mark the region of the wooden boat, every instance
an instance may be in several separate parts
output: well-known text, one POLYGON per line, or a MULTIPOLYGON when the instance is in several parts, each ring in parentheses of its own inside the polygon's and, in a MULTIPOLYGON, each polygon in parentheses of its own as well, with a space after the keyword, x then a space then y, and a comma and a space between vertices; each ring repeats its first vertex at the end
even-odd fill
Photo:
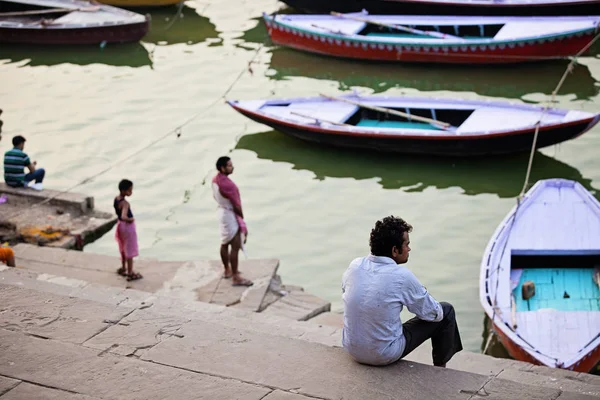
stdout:
POLYGON ((345 12, 358 12, 365 9, 374 14, 407 14, 430 15, 468 15, 515 16, 519 15, 526 16, 546 16, 593 15, 600 14, 600 0, 461 0, 282 0, 287 5, 299 11, 310 13, 328 13, 332 11, 345 12))
POLYGON ((89 1, 77 0, 0 0, 0 42, 9 43, 44 44, 92 44, 120 42, 134 42, 140 40, 149 30, 149 17, 117 8, 89 1))
MULTIPOLYGON (((532 145, 534 132, 542 114, 541 106, 486 100, 482 101, 409 97, 363 96, 355 94, 337 97, 326 96, 303 98, 244 101, 228 101, 229 105, 245 116, 287 134, 307 141, 330 145, 388 152, 458 156, 474 156, 529 151, 532 145)), ((540 124, 537 149, 578 137, 599 122, 600 114, 571 110, 550 109, 545 114, 540 124)))
POLYGON ((184 0, 97 0, 104 4, 120 7, 128 8, 149 7, 159 7, 172 6, 182 2, 184 0))
POLYGON ((550 179, 537 182, 525 196, 519 207, 515 206, 497 228, 487 246, 481 263, 480 300, 486 313, 493 321, 500 340, 513 358, 536 364, 582 372, 590 372, 600 360, 600 203, 578 182, 561 179, 550 179), (535 293, 531 298, 528 289, 534 284, 535 293))
POLYGON ((539 17, 407 16, 369 15, 365 12, 359 13, 327 15, 297 15, 281 14, 273 16, 263 15, 271 40, 276 44, 314 53, 346 58, 396 62, 414 62, 492 64, 526 62, 568 57, 576 54, 592 41, 600 25, 600 17, 539 17))

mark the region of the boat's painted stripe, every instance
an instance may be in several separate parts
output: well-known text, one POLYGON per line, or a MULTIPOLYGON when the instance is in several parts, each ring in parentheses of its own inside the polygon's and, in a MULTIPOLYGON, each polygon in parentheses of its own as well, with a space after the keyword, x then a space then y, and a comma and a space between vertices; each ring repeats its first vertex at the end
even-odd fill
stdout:
POLYGON ((284 32, 315 40, 328 41, 332 44, 336 41, 353 43, 357 43, 363 46, 373 46, 382 45, 389 46, 387 50, 393 50, 397 48, 407 51, 416 50, 415 47, 441 48, 444 52, 450 50, 455 51, 461 50, 463 51, 492 50, 510 48, 517 46, 534 45, 566 39, 575 36, 581 37, 585 34, 593 34, 597 28, 592 27, 578 30, 562 32, 557 34, 552 34, 512 40, 498 40, 490 39, 470 40, 466 42, 440 43, 430 43, 430 39, 418 42, 414 42, 406 43, 397 41, 375 40, 369 40, 358 35, 353 34, 349 35, 343 34, 330 34, 302 28, 277 20, 270 16, 264 15, 265 21, 268 29, 278 29, 284 32))

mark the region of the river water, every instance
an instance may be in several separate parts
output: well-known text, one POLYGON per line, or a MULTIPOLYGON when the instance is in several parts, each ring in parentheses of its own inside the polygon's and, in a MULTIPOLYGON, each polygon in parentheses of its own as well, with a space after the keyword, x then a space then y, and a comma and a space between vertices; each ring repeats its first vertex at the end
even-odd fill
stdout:
MULTIPOLYGON (((284 6, 272 0, 237 1, 225 0, 217 2, 187 1, 180 17, 173 21, 177 8, 147 11, 152 15, 152 32, 139 44, 51 48, 24 46, 0 46, 0 105, 4 127, 0 150, 5 151, 12 136, 20 133, 28 139, 26 151, 47 170, 47 188, 66 189, 116 163, 115 167, 76 189, 95 197, 97 207, 110 212, 118 181, 125 177, 134 181, 133 210, 136 216, 141 256, 169 260, 218 258, 219 237, 210 185, 217 157, 230 154, 236 168, 231 178, 239 185, 250 232, 247 248, 250 258, 279 257, 282 278, 332 302, 333 310, 341 310, 341 275, 353 258, 367 254, 369 233, 376 220, 394 213, 412 223, 410 268, 437 299, 454 303, 466 350, 480 351, 484 316, 478 295, 479 264, 490 235, 515 202, 524 180, 528 154, 477 161, 391 156, 328 149, 289 138, 234 112, 221 98, 233 83, 226 99, 249 99, 343 93, 355 89, 362 93, 404 94, 468 99, 491 98, 533 103, 546 102, 566 67, 565 62, 487 68, 471 67, 377 65, 331 59, 273 47, 260 19, 262 11, 272 12, 284 6), (167 134, 166 138, 132 157, 124 158, 167 134), (195 116, 177 135, 168 132, 195 116)), ((600 125, 578 139, 535 153, 531 180, 557 177, 577 180, 590 190, 600 189, 600 125)), ((556 98, 558 107, 600 112, 600 58, 582 57, 556 98)), ((117 256, 112 231, 84 250, 117 256)))

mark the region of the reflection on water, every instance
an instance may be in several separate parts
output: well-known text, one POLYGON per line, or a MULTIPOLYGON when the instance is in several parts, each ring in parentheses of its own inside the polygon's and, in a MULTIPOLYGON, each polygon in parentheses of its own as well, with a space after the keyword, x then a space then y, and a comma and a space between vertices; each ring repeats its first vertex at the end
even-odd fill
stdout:
MULTIPOLYGON (((98 45, 88 46, 76 46, 72 45, 58 46, 11 44, 0 44, 0 61, 21 62, 28 66, 50 66, 68 63, 78 65, 101 64, 112 66, 119 66, 140 67, 152 65, 152 59, 149 53, 151 46, 147 49, 143 44, 137 43, 109 44, 103 47, 98 45)), ((221 41, 215 25, 210 22, 208 18, 201 16, 198 9, 194 8, 194 2, 179 7, 170 7, 134 10, 141 14, 150 14, 151 18, 150 32, 142 39, 142 42, 160 45, 179 44, 179 43, 194 44, 211 41, 211 45, 220 45, 221 41)))
MULTIPOLYGON (((486 193, 495 194, 502 198, 516 197, 521 189, 529 154, 521 154, 488 160, 484 159, 451 159, 422 157, 364 152, 334 148, 310 144, 275 131, 268 131, 241 137, 235 149, 249 150, 255 152, 259 158, 294 164, 294 169, 312 171, 319 180, 329 177, 338 178, 353 178, 357 180, 379 178, 379 184, 385 189, 402 189, 408 192, 420 192, 431 187, 442 189, 458 186, 464 190, 464 194, 471 195, 486 193)), ((593 191, 590 179, 584 179, 578 170, 538 151, 535 156, 530 181, 534 182, 540 179, 555 178, 564 178, 578 181, 588 190, 593 191)))
MULTIPOLYGON (((490 339, 490 343, 485 354, 494 357, 498 358, 513 359, 503 345, 494 334, 490 339)), ((480 350, 483 353, 485 349, 486 345, 490 332, 491 324, 491 320, 487 314, 484 314, 483 327, 482 338, 482 342, 480 350)), ((600 375, 600 363, 598 363, 593 371, 590 372, 591 374, 596 375, 600 375)))
POLYGON ((18 44, 12 45, 0 45, 0 60, 5 60, 9 62, 24 62, 24 65, 31 66, 50 66, 68 63, 78 65, 101 64, 113 66, 126 66, 135 67, 150 66, 152 62, 148 52, 142 44, 138 43, 125 43, 123 44, 109 44, 102 48, 99 46, 72 46, 74 45, 62 46, 28 45, 18 44))
MULTIPOLYGON (((352 86, 368 87, 378 93, 393 87, 412 88, 422 91, 464 91, 475 92, 481 95, 508 98, 520 98, 525 95, 533 93, 551 94, 567 67, 568 61, 555 61, 542 63, 500 66, 475 66, 471 67, 447 65, 386 64, 354 61, 310 54, 286 48, 274 48, 272 52, 270 67, 276 72, 268 74, 271 79, 284 79, 291 76, 303 76, 312 78, 339 81, 340 89, 345 90, 352 86)), ((575 94, 578 99, 587 99, 597 95, 600 91, 587 66, 577 65, 560 90, 559 94, 575 94)))
POLYGON ((190 44, 196 44, 209 40, 214 44, 221 43, 216 27, 210 20, 202 15, 202 8, 193 2, 188 2, 182 7, 171 7, 143 9, 135 11, 143 14, 148 13, 151 15, 151 28, 149 32, 141 41, 162 45, 183 43, 190 44))
MULTIPOLYGON (((565 60, 535 63, 493 66, 481 66, 418 64, 381 63, 357 60, 347 60, 304 52, 276 46, 271 49, 272 56, 270 64, 271 70, 266 74, 270 79, 279 80, 297 76, 338 81, 340 90, 347 90, 353 86, 368 87, 376 93, 383 92, 393 87, 412 88, 422 91, 464 91, 475 92, 481 95, 508 98, 520 98, 525 95, 534 93, 551 94, 567 67, 569 61, 565 60)), ((587 66, 577 65, 568 77, 558 94, 573 94, 579 99, 588 99, 597 95, 600 91, 600 87, 592 76, 587 66)), ((248 30, 240 37, 244 42, 272 44, 261 18, 257 20, 256 26, 248 30)))

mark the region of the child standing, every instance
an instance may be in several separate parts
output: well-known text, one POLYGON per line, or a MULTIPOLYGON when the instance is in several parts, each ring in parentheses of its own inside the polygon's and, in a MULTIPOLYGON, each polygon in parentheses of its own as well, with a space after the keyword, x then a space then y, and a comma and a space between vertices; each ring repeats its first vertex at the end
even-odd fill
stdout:
POLYGON ((141 279, 142 275, 133 271, 133 258, 138 256, 138 245, 135 221, 129 202, 124 197, 132 195, 133 188, 133 184, 130 180, 122 179, 118 186, 120 193, 114 200, 113 205, 119 221, 116 228, 115 237, 118 244, 121 257, 122 265, 117 271, 118 274, 127 277, 127 281, 131 281, 141 279))

